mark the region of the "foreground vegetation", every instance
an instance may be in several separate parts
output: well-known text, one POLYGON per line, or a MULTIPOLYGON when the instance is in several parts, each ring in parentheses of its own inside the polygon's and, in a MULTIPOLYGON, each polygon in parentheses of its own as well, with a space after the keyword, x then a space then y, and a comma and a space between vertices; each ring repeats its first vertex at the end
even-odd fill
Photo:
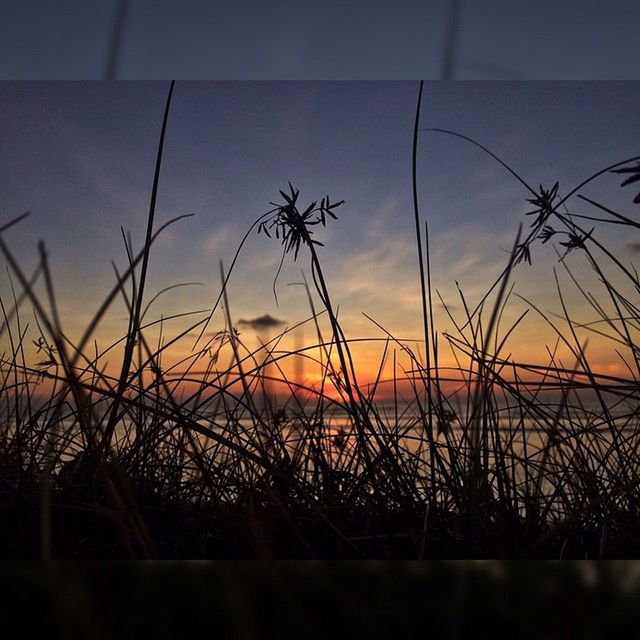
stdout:
POLYGON ((77 343, 64 334, 44 245, 40 243, 40 262, 33 276, 26 275, 5 238, 22 216, 0 227, 0 247, 12 272, 12 300, 2 300, 2 334, 8 345, 2 358, 0 444, 0 550, 7 557, 102 558, 561 558, 634 557, 640 555, 639 400, 640 355, 637 346, 640 310, 634 301, 640 289, 638 274, 581 224, 585 219, 637 229, 639 222, 581 194, 583 188, 611 170, 624 174, 624 188, 640 179, 638 156, 605 168, 562 196, 558 184, 536 190, 494 155, 530 194, 531 216, 519 231, 504 270, 481 300, 472 305, 460 293, 465 316, 451 319, 457 333, 444 336, 460 358, 454 372, 439 367, 439 337, 434 325, 428 235, 423 238, 415 173, 420 114, 418 101, 414 140, 414 206, 424 334, 422 356, 387 333, 384 358, 396 350, 410 361, 409 379, 414 396, 404 405, 395 393, 391 412, 376 401, 382 374, 366 391, 359 385, 351 350, 353 339, 345 337, 324 274, 314 228, 334 220, 339 206, 327 197, 305 206, 292 184, 246 234, 258 232, 281 242, 282 260, 310 261, 309 318, 318 342, 295 353, 278 352, 279 336, 254 353, 244 347, 233 322, 225 287, 242 252, 243 240, 227 274, 221 266, 221 293, 209 313, 174 336, 163 335, 165 320, 148 320, 147 271, 153 242, 171 222, 155 227, 155 207, 172 86, 163 121, 144 247, 137 255, 125 234, 128 265, 77 343), (543 363, 521 363, 503 355, 504 343, 523 317, 505 329, 501 321, 510 298, 512 272, 531 260, 537 245, 554 240, 561 249, 560 262, 571 252, 581 252, 602 283, 601 299, 587 292, 572 273, 573 283, 600 319, 590 326, 571 317, 558 284, 558 294, 565 315, 562 325, 533 308, 557 331, 558 342, 573 355, 574 367, 559 362, 553 350, 543 363), (588 330, 609 341, 628 370, 628 376, 603 375, 591 367, 580 334, 588 330), (123 300, 130 313, 124 339, 99 353, 92 342, 99 324, 115 300, 123 300), (323 371, 322 383, 310 389, 283 374, 283 363, 292 356, 312 359, 323 371), (180 342, 192 341, 198 336, 186 360, 164 367, 166 352, 180 342), (31 330, 24 319, 25 306, 36 313, 38 362, 30 358, 31 330), (103 364, 114 351, 122 356, 119 376, 106 375, 103 364), (569 212, 575 200, 592 209, 588 216, 569 212), (225 319, 225 330, 208 332, 213 317, 225 319), (276 380, 287 396, 268 393, 276 380), (340 429, 331 426, 329 417, 340 415, 340 429), (228 366, 221 365, 223 354, 232 356, 228 366))
POLYGON ((159 639, 187 638, 199 631, 230 637, 262 638, 270 632, 321 639, 334 632, 373 638, 424 637, 425 629, 444 638, 494 637, 497 632, 516 634, 518 638, 635 638, 639 614, 640 587, 636 562, 459 562, 229 563, 77 563, 6 563, 0 576, 0 617, 11 628, 20 628, 22 637, 73 638, 134 638, 144 631, 159 639))

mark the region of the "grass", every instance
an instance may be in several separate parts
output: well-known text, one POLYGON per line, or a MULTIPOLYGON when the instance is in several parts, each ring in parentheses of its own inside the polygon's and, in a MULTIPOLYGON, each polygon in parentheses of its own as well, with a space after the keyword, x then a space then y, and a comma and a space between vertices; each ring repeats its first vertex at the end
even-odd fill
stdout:
POLYGON ((305 207, 292 184, 248 230, 227 272, 221 263, 220 295, 207 313, 176 312, 174 319, 200 318, 175 335, 167 335, 168 317, 150 321, 146 286, 150 252, 160 233, 179 218, 156 228, 155 206, 173 85, 168 95, 159 143, 144 247, 136 254, 130 238, 123 233, 128 263, 76 344, 64 333, 44 242, 35 274, 26 274, 5 237, 23 215, 0 228, 0 248, 10 268, 12 299, 1 301, 2 335, 8 345, 1 359, 0 486, 0 547, 7 558, 624 558, 640 554, 639 422, 638 416, 640 357, 637 345, 640 311, 633 299, 640 290, 637 272, 618 258, 583 221, 639 227, 631 218, 581 194, 582 189, 610 171, 625 174, 624 189, 636 181, 635 157, 608 166, 562 196, 558 184, 536 190, 486 147, 456 132, 421 129, 419 99, 414 132, 414 208, 424 335, 422 356, 382 327, 384 351, 376 381, 360 386, 351 347, 364 338, 347 338, 341 326, 312 227, 334 221, 339 204, 326 197, 305 207), (456 332, 439 334, 434 322, 428 228, 421 222, 415 166, 420 135, 455 135, 491 154, 527 190, 532 210, 517 234, 503 271, 475 306, 459 291, 463 314, 449 315, 456 332), (257 231, 282 242, 282 260, 307 261, 312 282, 305 282, 316 343, 289 352, 279 347, 289 328, 254 351, 246 346, 236 330, 226 287, 248 236, 257 231), (529 311, 556 331, 557 343, 543 362, 517 362, 505 350, 506 342, 527 312, 505 328, 505 312, 514 296, 512 275, 534 260, 537 244, 557 241, 559 265, 599 319, 589 324, 572 317, 556 271, 554 283, 564 317, 550 317, 529 302, 529 311), (129 310, 128 330, 122 340, 99 353, 94 338, 100 322, 117 299, 129 310), (627 376, 604 374, 590 365, 583 333, 608 341, 628 370, 627 376), (321 383, 312 387, 284 375, 285 363, 292 358, 306 358, 324 371, 321 383), (568 266, 567 254, 580 253, 601 281, 600 298, 588 292, 568 266), (170 348, 189 342, 189 355, 181 362, 164 365, 170 348), (459 363, 454 369, 441 366, 441 344, 450 346, 459 363), (116 377, 105 373, 104 362, 118 353, 122 361, 116 377), (377 392, 384 384, 394 390, 390 408, 379 401, 377 392), (569 212, 578 197, 594 210, 589 216, 569 212), (393 357, 393 380, 383 380, 383 363, 393 357), (397 354, 411 363, 403 377, 396 371, 397 354), (36 315, 36 334, 23 317, 27 307, 36 315), (570 353, 574 364, 566 365, 558 356, 560 346, 570 353), (400 397, 399 384, 409 382, 412 398, 400 397), (226 326, 213 334, 209 329, 215 315, 226 326))

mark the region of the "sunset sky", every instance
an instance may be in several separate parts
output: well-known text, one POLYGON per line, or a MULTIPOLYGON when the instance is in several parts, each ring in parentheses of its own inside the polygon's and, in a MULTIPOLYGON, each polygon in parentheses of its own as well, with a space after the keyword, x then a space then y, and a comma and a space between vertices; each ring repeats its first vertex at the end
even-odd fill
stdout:
MULTIPOLYGON (((302 205, 326 195, 346 202, 318 236, 326 245, 318 250, 327 281, 348 337, 380 337, 384 335, 361 314, 365 311, 398 337, 415 341, 421 337, 419 286, 411 189, 411 150, 418 82, 177 82, 170 113, 156 216, 158 224, 181 214, 196 214, 165 232, 152 253, 148 298, 165 286, 185 282, 203 283, 169 292, 151 307, 150 317, 209 307, 219 292, 219 260, 228 268, 244 233, 290 180, 300 191, 302 205)), ((127 263, 119 227, 130 230, 137 250, 142 247, 159 132, 168 82, 128 83, 5 83, 0 86, 0 224, 29 209, 31 216, 4 236, 29 274, 36 265, 38 239, 46 240, 65 329, 77 337, 114 281, 111 259, 123 270, 127 263)), ((450 129, 477 139, 514 167, 535 188, 559 181, 561 194, 606 165, 640 154, 640 86, 633 83, 425 83, 421 126, 450 129)), ((456 315, 461 311, 455 280, 473 305, 505 265, 520 221, 530 225, 528 192, 492 159, 464 141, 436 133, 420 132, 418 173, 421 216, 430 223, 433 282, 456 315)), ((291 326, 309 315, 304 288, 288 284, 301 281, 300 269, 309 274, 308 255, 302 250, 297 263, 288 258, 278 281, 278 307, 271 289, 280 258, 278 241, 253 234, 244 248, 228 289, 234 321, 270 314, 291 326)), ((587 317, 584 305, 573 293, 551 243, 533 249, 533 266, 520 264, 514 274, 515 290, 547 311, 559 311, 552 268, 557 268, 573 310, 587 317)), ((532 312, 512 338, 510 349, 528 360, 546 360, 544 345, 553 346, 553 335, 532 312)), ((620 176, 607 175, 587 187, 583 193, 633 218, 640 213, 629 190, 619 188, 620 176)), ((635 258, 633 246, 640 238, 601 224, 596 232, 626 264, 635 258)), ((104 345, 126 332, 125 308, 120 301, 98 331, 104 345)), ((593 358, 604 368, 616 369, 612 347, 593 341, 593 358)), ((380 346, 359 352, 364 379, 374 375, 380 346)), ((566 263, 599 294, 579 250, 566 263)), ((568 204, 572 213, 599 215, 577 200, 568 204)), ((451 327, 439 305, 435 310, 440 331, 451 327)), ((508 317, 516 318, 526 305, 514 298, 508 317)), ((4 269, 0 289, 4 301, 11 293, 4 269)), ((222 315, 215 316, 211 329, 222 327, 222 315)), ((254 341, 250 327, 243 333, 254 341)), ((304 339, 314 336, 310 326, 304 339)))

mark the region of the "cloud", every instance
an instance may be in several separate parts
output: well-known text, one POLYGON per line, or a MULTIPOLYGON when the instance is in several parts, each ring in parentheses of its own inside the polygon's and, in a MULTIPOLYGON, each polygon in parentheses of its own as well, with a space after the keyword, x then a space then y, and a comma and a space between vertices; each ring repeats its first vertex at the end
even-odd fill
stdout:
POLYGON ((244 319, 240 319, 238 323, 243 326, 247 326, 258 331, 282 326, 286 324, 285 321, 273 317, 269 314, 267 314, 248 320, 244 319))
POLYGON ((397 312, 415 307, 420 302, 420 292, 416 277, 418 273, 414 247, 415 243, 410 231, 398 228, 398 219, 403 217, 400 202, 394 198, 390 198, 378 206, 362 228, 360 238, 351 251, 340 256, 333 267, 330 279, 337 300, 342 300, 355 310, 371 312, 381 310, 392 298, 394 307, 397 312))
MULTIPOLYGON (((393 222, 398 214, 390 204, 387 213, 375 218, 363 231, 363 244, 341 260, 336 270, 341 276, 332 280, 337 297, 362 306, 364 311, 371 308, 383 309, 393 300, 394 315, 418 309, 421 303, 420 282, 414 231, 397 229, 393 222)), ((498 234, 480 224, 473 222, 460 225, 435 234, 431 241, 432 286, 446 292, 454 291, 454 281, 459 281, 462 287, 474 295, 481 295, 499 274, 507 263, 509 250, 513 240, 511 231, 498 234)))
POLYGON ((203 248, 204 254, 206 258, 220 258, 223 252, 228 249, 230 245, 237 244, 237 235, 230 226, 219 226, 216 230, 212 232, 204 239, 203 248))

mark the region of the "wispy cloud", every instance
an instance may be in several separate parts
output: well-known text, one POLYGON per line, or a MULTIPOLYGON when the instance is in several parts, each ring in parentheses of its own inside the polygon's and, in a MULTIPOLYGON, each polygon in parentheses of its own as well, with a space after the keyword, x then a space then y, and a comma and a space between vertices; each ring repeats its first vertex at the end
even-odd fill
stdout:
POLYGON ((364 229, 357 247, 348 255, 338 257, 332 269, 335 280, 334 290, 337 297, 348 301, 350 306, 363 305, 362 309, 375 309, 383 302, 389 302, 391 295, 395 305, 404 308, 410 307, 419 301, 419 289, 416 285, 417 267, 414 239, 407 230, 398 230, 398 218, 405 215, 397 199, 389 199, 374 211, 364 229))
POLYGON ((208 260, 215 259, 219 259, 228 253, 229 246, 237 241, 238 235, 232 227, 228 225, 219 225, 211 232, 203 237, 202 248, 203 257, 208 260))

